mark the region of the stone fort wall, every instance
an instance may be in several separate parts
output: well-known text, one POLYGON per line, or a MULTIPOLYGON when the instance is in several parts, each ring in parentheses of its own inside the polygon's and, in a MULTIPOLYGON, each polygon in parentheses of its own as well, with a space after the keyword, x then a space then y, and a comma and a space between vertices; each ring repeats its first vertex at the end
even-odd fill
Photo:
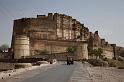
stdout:
MULTIPOLYGON (((85 27, 84 24, 81 23, 75 19, 70 16, 64 14, 52 13, 48 13, 48 15, 37 15, 37 17, 35 18, 25 18, 14 20, 13 33, 12 37, 12 41, 11 46, 13 50, 14 48, 15 44, 15 37, 19 35, 24 35, 29 37, 30 43, 30 49, 31 55, 33 55, 35 50, 40 50, 45 48, 46 47, 46 41, 44 40, 47 40, 47 44, 49 44, 50 41, 54 41, 56 42, 51 45, 60 44, 60 46, 58 47, 54 46, 54 48, 58 49, 60 49, 58 48, 67 43, 58 43, 61 41, 74 41, 78 42, 82 41, 87 41, 88 47, 95 48, 102 48, 105 52, 104 54, 108 57, 109 55, 109 59, 111 57, 113 57, 113 46, 107 42, 99 36, 98 31, 97 31, 94 33, 90 32, 88 28, 89 27, 85 27)), ((58 52, 60 52, 64 50, 64 46, 60 51, 58 50, 58 52)), ((73 42, 70 42, 70 44, 73 44, 73 42)), ((80 50, 79 52, 81 52, 80 50)))

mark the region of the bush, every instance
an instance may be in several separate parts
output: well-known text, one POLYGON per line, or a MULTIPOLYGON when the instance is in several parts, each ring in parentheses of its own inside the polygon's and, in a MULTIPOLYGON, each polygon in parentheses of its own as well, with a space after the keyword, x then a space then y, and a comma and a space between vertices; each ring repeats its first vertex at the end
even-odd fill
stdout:
POLYGON ((104 61, 100 59, 89 59, 88 62, 89 63, 94 66, 108 66, 108 62, 104 61))
POLYGON ((89 63, 94 66, 106 66, 113 67, 117 67, 121 69, 122 68, 124 68, 124 62, 112 59, 105 59, 105 61, 104 61, 100 59, 89 59, 88 62, 89 63))
POLYGON ((118 69, 124 69, 124 67, 118 67, 118 69))
POLYGON ((116 60, 110 59, 108 61, 110 67, 124 67, 124 62, 116 60))
POLYGON ((31 64, 31 63, 16 63, 15 65, 15 69, 24 68, 33 66, 31 64))
POLYGON ((25 68, 25 66, 23 65, 15 65, 15 69, 25 68))
POLYGON ((117 66, 115 62, 109 62, 109 67, 116 67, 117 66))

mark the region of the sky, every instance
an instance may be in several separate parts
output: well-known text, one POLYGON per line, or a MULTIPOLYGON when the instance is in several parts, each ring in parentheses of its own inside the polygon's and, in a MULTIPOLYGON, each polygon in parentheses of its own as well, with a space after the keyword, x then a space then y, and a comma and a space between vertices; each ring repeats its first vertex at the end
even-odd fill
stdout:
POLYGON ((82 23, 87 27, 89 28, 89 30, 93 32, 97 30, 99 31, 99 34, 101 38, 105 38, 110 44, 115 43, 119 46, 120 46, 124 47, 124 35, 123 37, 124 31, 124 0, 0 0, 0 45, 5 44, 6 44, 10 45, 11 43, 12 34, 13 24, 13 20, 23 18, 36 17, 37 15, 51 13, 60 13, 69 15, 76 19, 82 23))

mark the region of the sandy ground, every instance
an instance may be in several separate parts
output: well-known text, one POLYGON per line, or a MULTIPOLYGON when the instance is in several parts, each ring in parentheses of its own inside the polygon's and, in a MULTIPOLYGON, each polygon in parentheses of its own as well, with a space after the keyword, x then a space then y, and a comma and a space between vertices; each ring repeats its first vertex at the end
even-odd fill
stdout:
POLYGON ((74 70, 73 74, 71 78, 71 81, 69 82, 124 82, 124 69, 120 69, 109 67, 90 67, 90 65, 86 64, 80 64, 75 68, 75 72, 74 70))
POLYGON ((90 76, 93 81, 94 82, 124 82, 124 69, 120 69, 109 67, 108 68, 104 67, 89 67, 87 68, 90 74, 90 76))

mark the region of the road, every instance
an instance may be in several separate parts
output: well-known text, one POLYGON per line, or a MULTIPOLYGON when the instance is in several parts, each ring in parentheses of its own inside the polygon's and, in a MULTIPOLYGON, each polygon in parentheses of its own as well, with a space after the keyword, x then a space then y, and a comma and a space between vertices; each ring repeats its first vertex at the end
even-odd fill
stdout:
POLYGON ((59 62, 61 63, 58 63, 54 65, 43 67, 33 70, 29 71, 19 75, 6 79, 2 81, 0 81, 1 82, 69 82, 69 81, 74 70, 77 65, 77 63, 76 63, 73 65, 67 65, 63 62, 59 62))
POLYGON ((120 69, 108 67, 93 67, 89 64, 87 63, 75 62, 75 64, 73 65, 67 65, 63 62, 59 62, 59 63, 54 64, 42 67, 40 67, 36 69, 28 71, 25 72, 18 75, 13 76, 9 78, 7 78, 0 80, 0 82, 124 82, 124 69, 120 69))
POLYGON ((72 65, 68 65, 70 66, 63 64, 59 64, 61 65, 58 65, 55 67, 49 70, 43 72, 37 75, 32 78, 29 78, 25 80, 21 81, 22 82, 68 82, 70 78, 70 76, 71 76, 73 71, 76 66, 76 64, 72 65))

